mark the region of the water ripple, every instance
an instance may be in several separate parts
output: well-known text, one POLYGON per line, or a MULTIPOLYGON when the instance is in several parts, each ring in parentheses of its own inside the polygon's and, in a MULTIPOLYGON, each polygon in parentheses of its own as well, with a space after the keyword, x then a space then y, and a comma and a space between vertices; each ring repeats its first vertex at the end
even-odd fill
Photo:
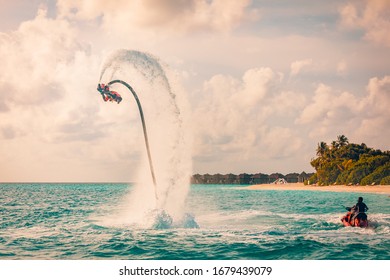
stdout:
POLYGON ((254 259, 390 259, 390 214, 389 197, 369 194, 364 196, 370 208, 369 218, 371 227, 367 229, 342 227, 340 220, 344 210, 339 205, 356 200, 352 194, 317 192, 249 192, 228 187, 193 186, 189 197, 186 211, 191 212, 199 227, 187 228, 175 225, 164 229, 126 225, 111 226, 107 223, 100 223, 102 217, 108 218, 116 208, 116 203, 129 189, 129 185, 121 184, 0 184, 0 259, 254 259))

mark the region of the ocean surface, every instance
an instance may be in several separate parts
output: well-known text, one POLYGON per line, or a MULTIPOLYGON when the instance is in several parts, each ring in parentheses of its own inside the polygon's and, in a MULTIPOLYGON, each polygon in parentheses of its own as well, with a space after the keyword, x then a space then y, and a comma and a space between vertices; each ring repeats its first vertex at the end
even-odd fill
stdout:
POLYGON ((131 217, 135 213, 123 213, 123 198, 132 193, 134 187, 130 184, 0 184, 0 259, 77 259, 137 259, 176 260, 243 259, 300 260, 313 259, 390 260, 390 199, 389 195, 308 191, 246 190, 236 185, 192 185, 186 201, 186 212, 191 214, 199 227, 173 226, 166 229, 159 229, 153 226, 145 227, 128 224, 109 223, 115 219, 116 213, 121 213, 122 219, 127 215, 131 217), (364 198, 364 202, 370 207, 368 213, 370 225, 368 229, 343 227, 340 220, 345 211, 343 205, 352 206, 361 194, 364 198))

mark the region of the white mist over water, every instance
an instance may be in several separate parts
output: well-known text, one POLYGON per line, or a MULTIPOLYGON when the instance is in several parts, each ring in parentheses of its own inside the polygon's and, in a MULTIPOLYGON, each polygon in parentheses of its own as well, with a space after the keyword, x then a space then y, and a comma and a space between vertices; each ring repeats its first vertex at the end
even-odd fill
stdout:
MULTIPOLYGON (((103 65, 100 78, 100 83, 108 83, 113 80, 119 79, 129 84, 137 94, 143 109, 150 148, 157 184, 156 189, 158 200, 156 201, 154 188, 144 142, 138 143, 141 147, 129 147, 129 149, 139 149, 142 153, 141 163, 137 166, 138 172, 136 184, 123 206, 116 220, 120 223, 127 224, 134 224, 150 226, 156 216, 156 212, 170 215, 168 216, 160 215, 161 219, 172 217, 174 225, 189 216, 184 214, 184 207, 190 184, 189 180, 192 172, 191 151, 191 130, 188 126, 189 105, 184 92, 172 82, 174 78, 168 78, 169 71, 160 64, 157 58, 143 52, 127 50, 119 50, 112 54, 103 65)), ((117 91, 124 100, 129 99, 135 104, 135 101, 130 91, 121 84, 112 84, 110 89, 117 91)), ((141 129, 141 120, 138 114, 140 133, 143 133, 141 129)), ((127 106, 127 103, 123 102, 119 106, 127 106)))

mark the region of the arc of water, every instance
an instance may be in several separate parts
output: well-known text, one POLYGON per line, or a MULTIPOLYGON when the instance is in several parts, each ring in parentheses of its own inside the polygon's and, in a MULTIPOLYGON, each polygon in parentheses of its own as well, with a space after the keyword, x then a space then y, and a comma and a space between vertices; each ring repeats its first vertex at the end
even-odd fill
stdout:
POLYGON ((144 116, 141 104, 135 91, 129 84, 121 80, 113 80, 108 83, 108 86, 113 85, 111 84, 119 83, 123 85, 128 88, 133 95, 137 103, 140 114, 143 129, 145 144, 146 146, 149 163, 151 174, 153 181, 156 201, 158 201, 157 187, 155 175, 153 165, 150 149, 146 127, 144 116))

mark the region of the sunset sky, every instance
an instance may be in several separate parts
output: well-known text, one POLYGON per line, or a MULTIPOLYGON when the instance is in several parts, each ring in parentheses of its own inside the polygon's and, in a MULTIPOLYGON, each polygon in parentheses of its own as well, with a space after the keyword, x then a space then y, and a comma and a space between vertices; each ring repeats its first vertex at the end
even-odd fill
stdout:
POLYGON ((103 104, 96 91, 102 64, 108 55, 118 49, 129 49, 150 53, 157 57, 175 73, 179 84, 189 101, 193 139, 193 173, 268 173, 313 172, 310 162, 319 141, 331 142, 343 133, 352 142, 386 150, 390 148, 390 0, 321 1, 301 0, 258 1, 240 0, 120 0, 116 1, 104 0, 0 0, 0 182, 61 181, 132 181, 138 158, 132 156, 132 136, 124 128, 130 119, 117 117, 126 111, 113 114, 117 121, 106 127, 113 107, 103 104))

